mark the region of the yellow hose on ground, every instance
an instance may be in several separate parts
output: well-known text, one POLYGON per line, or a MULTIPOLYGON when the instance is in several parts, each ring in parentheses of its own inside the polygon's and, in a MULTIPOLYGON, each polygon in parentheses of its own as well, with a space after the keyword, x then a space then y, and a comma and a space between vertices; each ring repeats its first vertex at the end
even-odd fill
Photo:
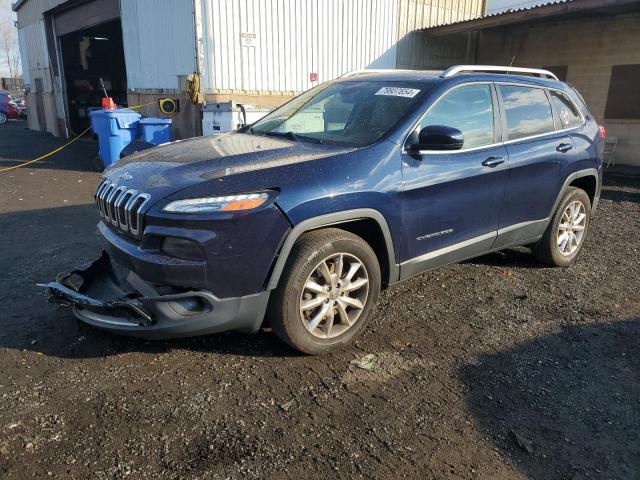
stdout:
POLYGON ((14 166, 2 168, 0 169, 0 173, 12 170, 34 163, 50 156, 58 152, 74 142, 82 136, 92 128, 88 126, 88 128, 65 144, 55 149, 48 153, 37 158, 14 166))
MULTIPOLYGON (((0 173, 7 171, 13 170, 36 162, 44 159, 60 151, 68 146, 74 142, 88 132, 92 127, 90 126, 83 131, 78 135, 65 144, 35 159, 10 167, 0 168, 0 173)), ((151 102, 131 107, 127 107, 127 109, 135 110, 149 105, 155 104, 156 102, 151 102)))

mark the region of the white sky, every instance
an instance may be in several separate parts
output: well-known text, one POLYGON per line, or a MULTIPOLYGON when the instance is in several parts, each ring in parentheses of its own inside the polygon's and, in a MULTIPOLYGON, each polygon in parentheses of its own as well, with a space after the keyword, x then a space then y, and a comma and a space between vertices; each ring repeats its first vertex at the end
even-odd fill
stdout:
MULTIPOLYGON (((15 13, 11 9, 12 0, 0 0, 0 27, 3 28, 8 25, 12 25, 16 18, 15 13)), ((6 62, 5 52, 3 47, 0 47, 0 77, 5 77, 9 74, 6 62)))

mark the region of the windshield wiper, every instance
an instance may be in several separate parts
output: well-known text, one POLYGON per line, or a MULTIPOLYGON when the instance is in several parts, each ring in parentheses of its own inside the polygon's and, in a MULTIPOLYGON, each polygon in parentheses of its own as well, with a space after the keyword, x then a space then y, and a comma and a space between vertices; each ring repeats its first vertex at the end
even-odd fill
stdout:
POLYGON ((272 132, 265 132, 264 135, 269 136, 285 137, 291 140, 296 141, 306 141, 312 143, 320 144, 324 144, 325 140, 321 138, 317 138, 315 137, 298 134, 291 131, 285 132, 276 132, 270 131, 272 132))
POLYGON ((270 132, 265 132, 265 135, 270 136, 285 137, 289 139, 294 141, 298 141, 299 140, 296 134, 295 135, 292 131, 284 132, 280 132, 268 131, 270 132))

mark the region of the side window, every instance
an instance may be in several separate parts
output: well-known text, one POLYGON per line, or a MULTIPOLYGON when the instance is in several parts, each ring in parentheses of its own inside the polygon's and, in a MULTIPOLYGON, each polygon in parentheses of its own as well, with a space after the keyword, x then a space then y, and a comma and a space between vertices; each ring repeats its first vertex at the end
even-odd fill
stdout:
POLYGON ((456 89, 438 100, 434 106, 420 123, 420 129, 435 125, 441 125, 455 128, 461 131, 464 137, 464 149, 494 144, 494 120, 491 90, 489 85, 471 85, 456 89))
POLYGON ((534 135, 546 133, 554 131, 554 125, 551 107, 544 90, 540 88, 525 87, 521 86, 500 85, 499 90, 501 95, 506 117, 507 132, 508 140, 513 140, 534 135))
POLYGON ((582 118, 575 104, 564 94, 558 91, 551 90, 550 93, 552 103, 559 116, 562 128, 571 128, 582 124, 582 118))

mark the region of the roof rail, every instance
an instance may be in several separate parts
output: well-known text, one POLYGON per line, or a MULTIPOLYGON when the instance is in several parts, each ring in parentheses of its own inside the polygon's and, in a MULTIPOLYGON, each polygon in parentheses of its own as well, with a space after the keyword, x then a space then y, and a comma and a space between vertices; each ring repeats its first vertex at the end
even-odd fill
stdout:
POLYGON ((449 68, 440 75, 443 78, 448 78, 463 72, 488 72, 510 74, 527 74, 536 75, 542 78, 545 77, 558 80, 558 77, 553 73, 547 70, 530 68, 483 65, 458 65, 449 68))
POLYGON ((386 73, 395 71, 399 71, 396 69, 358 69, 356 70, 350 71, 343 74, 338 77, 338 78, 342 78, 351 76, 356 74, 365 73, 386 73))

